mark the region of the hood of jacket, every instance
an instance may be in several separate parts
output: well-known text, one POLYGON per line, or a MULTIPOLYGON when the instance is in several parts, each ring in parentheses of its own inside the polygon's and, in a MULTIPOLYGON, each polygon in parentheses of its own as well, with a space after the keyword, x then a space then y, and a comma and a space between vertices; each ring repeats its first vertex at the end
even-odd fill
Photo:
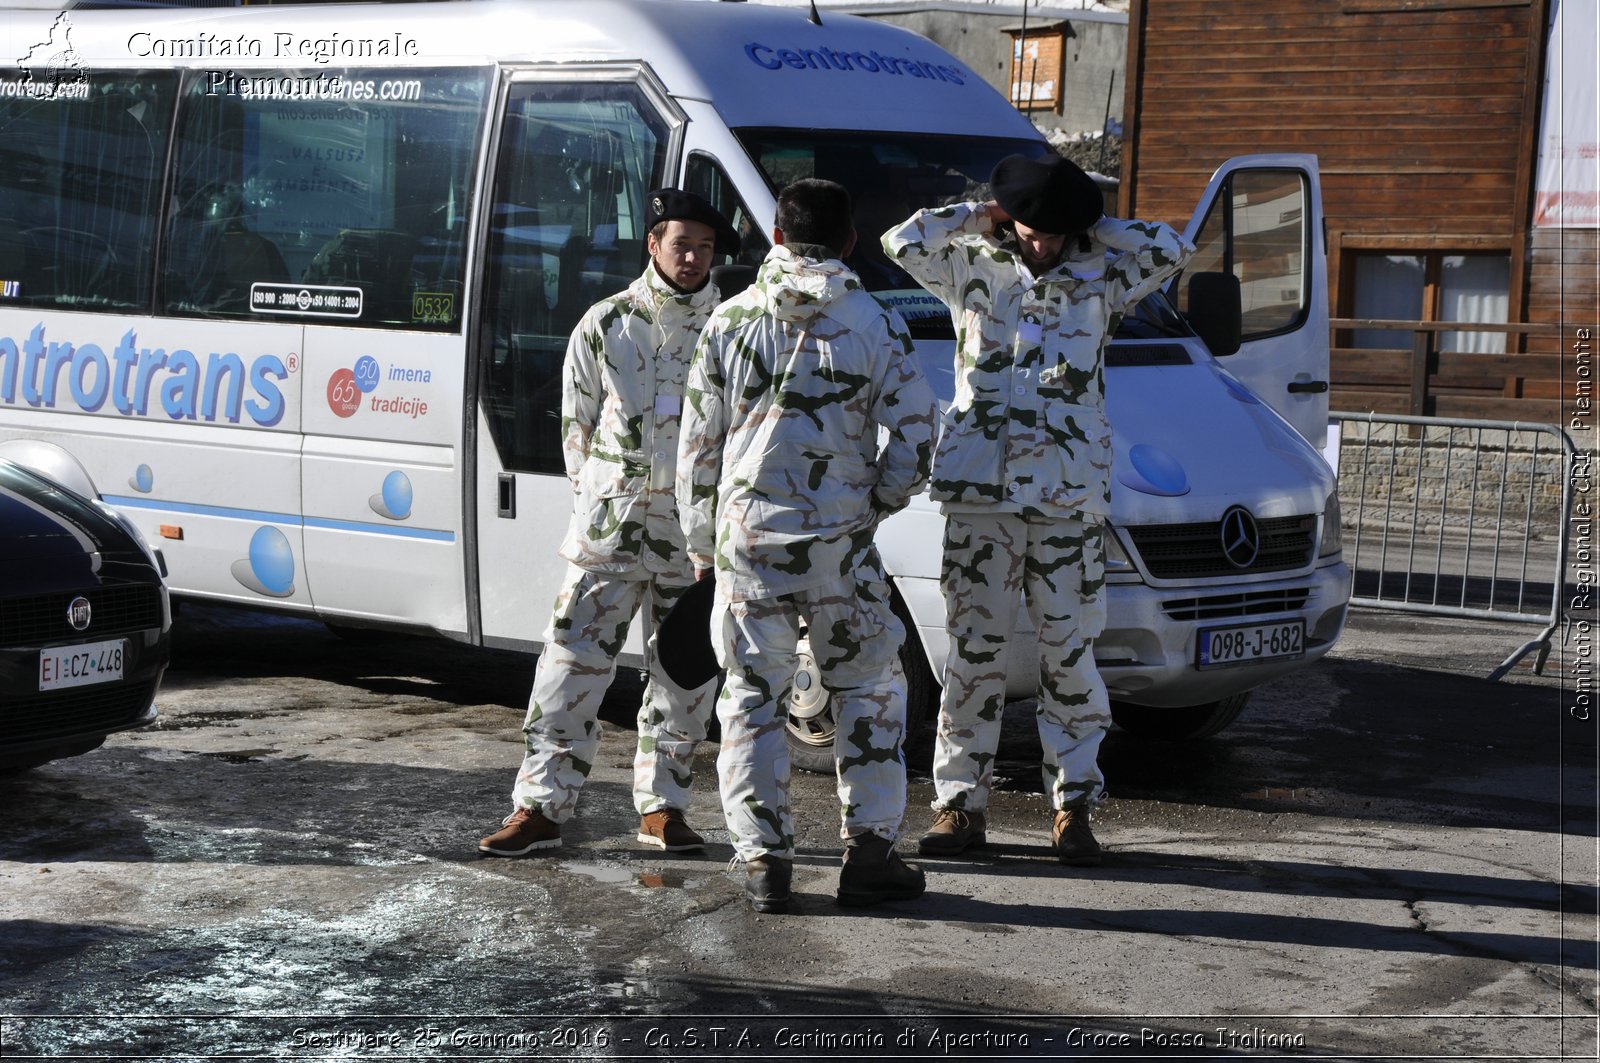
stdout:
POLYGON ((865 292, 858 276, 838 259, 819 260, 800 257, 781 244, 772 248, 763 262, 751 290, 757 307, 781 321, 802 322, 833 311, 832 316, 837 316, 837 306, 853 292, 865 292))

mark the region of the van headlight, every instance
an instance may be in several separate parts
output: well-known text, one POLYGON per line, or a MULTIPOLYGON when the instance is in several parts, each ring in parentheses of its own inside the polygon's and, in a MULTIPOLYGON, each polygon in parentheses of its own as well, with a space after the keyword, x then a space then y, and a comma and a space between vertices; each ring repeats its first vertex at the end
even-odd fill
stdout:
POLYGON ((1341 510, 1337 490, 1328 494, 1324 510, 1318 557, 1326 557, 1339 553, 1342 549, 1341 532, 1341 510))
POLYGON ((1117 573, 1127 573, 1135 571, 1134 565, 1121 543, 1120 538, 1113 527, 1108 524, 1104 526, 1103 549, 1106 573, 1110 574, 1117 573))

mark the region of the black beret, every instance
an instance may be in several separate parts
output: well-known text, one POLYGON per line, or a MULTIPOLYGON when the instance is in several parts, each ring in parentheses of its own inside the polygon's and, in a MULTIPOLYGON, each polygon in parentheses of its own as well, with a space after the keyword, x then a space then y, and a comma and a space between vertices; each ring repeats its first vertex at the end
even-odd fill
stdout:
POLYGON ((994 199, 1010 217, 1030 228, 1051 235, 1071 235, 1085 232, 1104 215, 1102 193, 1093 179, 1071 161, 1053 154, 1035 160, 1016 154, 1002 159, 995 167, 990 182, 994 199))
POLYGON ((659 222, 674 220, 681 220, 699 222, 712 228, 716 235, 716 252, 736 256, 740 248, 740 238, 730 223, 703 198, 693 193, 671 188, 662 188, 649 193, 646 206, 646 231, 653 230, 659 222))

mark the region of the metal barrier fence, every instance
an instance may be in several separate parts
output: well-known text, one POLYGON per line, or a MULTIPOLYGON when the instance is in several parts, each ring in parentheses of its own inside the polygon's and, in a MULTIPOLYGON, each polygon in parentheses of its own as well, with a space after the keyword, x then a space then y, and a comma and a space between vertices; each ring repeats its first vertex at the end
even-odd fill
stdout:
POLYGON ((1560 626, 1567 595, 1568 532, 1576 445, 1559 427, 1545 424, 1334 412, 1329 420, 1339 426, 1339 490, 1346 559, 1356 579, 1351 604, 1442 615, 1546 624, 1542 634, 1514 651, 1489 677, 1498 680, 1526 654, 1536 649, 1535 672, 1542 675, 1553 635, 1560 626))

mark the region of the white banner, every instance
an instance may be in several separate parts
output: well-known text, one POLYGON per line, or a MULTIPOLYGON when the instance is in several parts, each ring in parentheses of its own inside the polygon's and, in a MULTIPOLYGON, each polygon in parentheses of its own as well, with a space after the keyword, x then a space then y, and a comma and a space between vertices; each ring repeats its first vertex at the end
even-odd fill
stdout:
POLYGON ((1545 227, 1600 228, 1600 112, 1597 108, 1597 60, 1600 56, 1600 0, 1555 0, 1552 9, 1534 209, 1534 225, 1545 227))

